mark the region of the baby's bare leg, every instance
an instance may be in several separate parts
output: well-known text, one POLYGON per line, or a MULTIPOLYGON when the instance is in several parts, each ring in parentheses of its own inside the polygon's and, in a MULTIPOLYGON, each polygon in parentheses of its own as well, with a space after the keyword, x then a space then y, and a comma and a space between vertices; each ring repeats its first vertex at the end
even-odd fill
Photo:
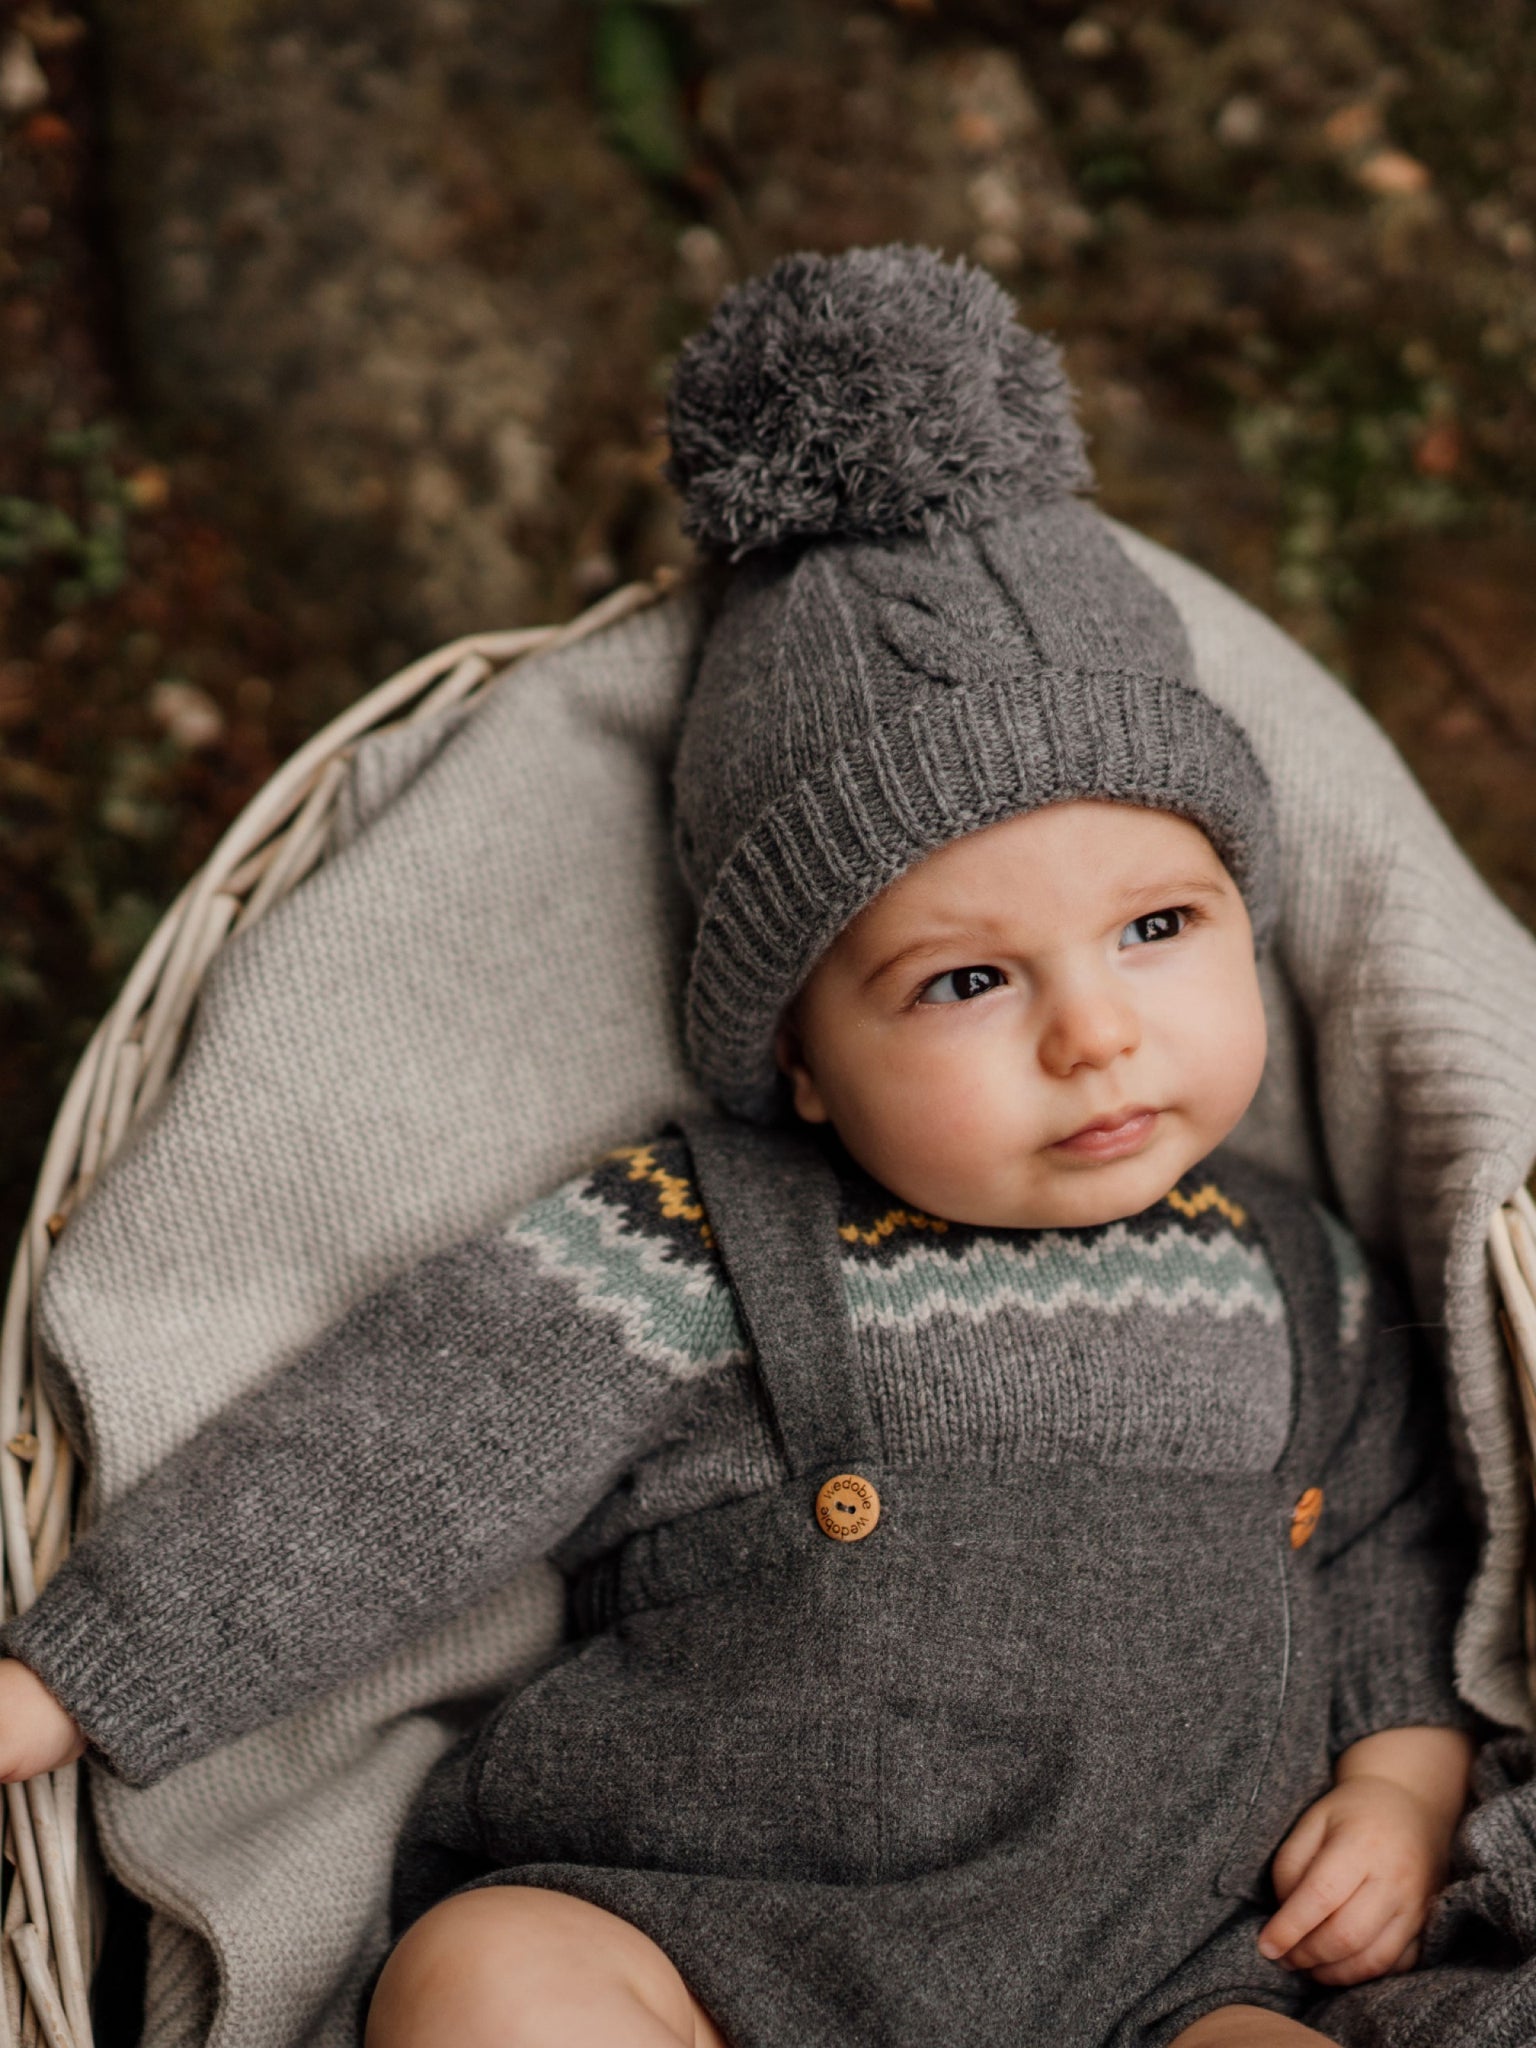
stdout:
POLYGON ((564 1894, 530 1887, 492 1886, 454 1896, 426 1913, 402 1938, 383 1969, 370 2009, 364 2048, 437 2048, 448 2040, 458 2048, 669 2048, 728 2048, 724 2039, 690 1993, 673 1963, 647 1935, 614 1914, 564 1894))
POLYGON ((1168 2048, 1305 2048, 1305 2044, 1325 2043, 1325 2048, 1334 2048, 1328 2038, 1294 2020, 1266 2008, 1247 2005, 1231 2005, 1209 2013, 1177 2035, 1168 2048))

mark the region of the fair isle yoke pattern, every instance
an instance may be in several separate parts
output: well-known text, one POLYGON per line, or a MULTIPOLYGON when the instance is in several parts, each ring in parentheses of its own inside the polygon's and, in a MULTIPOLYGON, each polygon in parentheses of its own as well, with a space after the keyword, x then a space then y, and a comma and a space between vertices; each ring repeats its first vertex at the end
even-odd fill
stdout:
POLYGON ((843 1277, 878 1429, 894 1456, 981 1458, 994 1465, 1082 1460, 1151 1469, 1266 1470, 1280 1457, 1290 1423, 1293 1368, 1283 1294, 1253 1221, 1209 1168, 1196 1168, 1148 1210, 1121 1221, 1079 1229, 1002 1230, 966 1226, 905 1210, 850 1164, 843 1170, 843 1277))
POLYGON ((1208 1178, 1196 1173, 1144 1214, 1095 1229, 1022 1231, 980 1230, 889 1207, 866 1221, 844 1216, 845 1284, 854 1326, 915 1327, 944 1313, 980 1321, 1010 1308, 1043 1318, 1085 1310, 1110 1315, 1137 1307, 1208 1315, 1226 1323, 1249 1314, 1271 1328, 1283 1322, 1284 1303, 1270 1264, 1243 1211, 1208 1178))
MULTIPOLYGON (((1111 1312, 1137 1304, 1202 1312, 1222 1320, 1251 1314, 1270 1327, 1283 1321, 1283 1300, 1266 1253, 1245 1211, 1204 1167, 1197 1167, 1146 1212, 1118 1223, 1076 1230, 992 1230, 954 1223, 902 1206, 850 1162, 842 1161, 840 1232, 849 1305, 855 1324, 915 1325, 944 1307, 979 1321, 1002 1305, 1026 1306, 1035 1315, 1060 1314, 1079 1307, 1111 1312)), ((519 1214, 506 1234, 534 1251, 542 1268, 573 1283, 583 1307, 617 1316, 637 1350, 691 1376, 723 1364, 745 1346, 721 1273, 684 1138, 667 1132, 647 1144, 618 1148, 590 1171, 519 1214)), ((1319 1208, 1339 1278, 1342 1346, 1359 1342, 1370 1294, 1370 1275, 1354 1237, 1325 1209, 1319 1208)))
POLYGON ((617 1321, 632 1353, 676 1377, 688 1380, 746 1358, 746 1341, 715 1253, 713 1238, 691 1179, 691 1162, 680 1138, 621 1149, 604 1158, 587 1176, 569 1182, 521 1213, 507 1229, 508 1240, 530 1252, 540 1272, 569 1286, 581 1311, 617 1321))
MULTIPOLYGON (((1002 1461, 1085 1457, 1148 1466, 1266 1469, 1280 1453, 1290 1414, 1291 1364, 1283 1296, 1257 1229, 1211 1167, 1195 1168, 1147 1212, 1120 1222, 1078 1230, 992 1230, 951 1223, 901 1205, 833 1147, 841 1193, 842 1270, 855 1339, 876 1420, 891 1459, 953 1456, 1002 1461)), ((746 1459, 726 1441, 749 1422, 751 1376, 745 1339, 695 1184, 685 1139, 672 1130, 643 1145, 625 1147, 521 1215, 507 1235, 577 1309, 608 1321, 626 1347, 672 1379, 699 1387, 690 1438, 663 1448, 638 1482, 643 1492, 746 1483, 770 1483, 766 1440, 746 1459)), ((1370 1280, 1353 1238, 1328 1219, 1340 1283, 1342 1343, 1359 1341, 1370 1280)))

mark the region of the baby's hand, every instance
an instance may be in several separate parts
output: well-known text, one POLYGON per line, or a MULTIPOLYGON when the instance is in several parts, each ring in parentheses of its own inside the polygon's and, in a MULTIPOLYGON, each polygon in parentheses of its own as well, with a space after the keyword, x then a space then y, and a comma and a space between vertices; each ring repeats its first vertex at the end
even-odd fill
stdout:
POLYGON ((1439 1810, 1406 1788, 1385 1778, 1358 1776, 1342 1781, 1306 1811, 1275 1854, 1272 1869, 1276 1892, 1285 1903, 1259 1934, 1261 1952, 1294 1968, 1309 1970, 1319 1984, 1348 1985, 1383 1974, 1410 1970, 1418 1959, 1420 1934, 1431 1903, 1447 1877, 1450 1833, 1439 1810))
POLYGON ((0 1782, 16 1782, 62 1766, 80 1756, 87 1745, 76 1722, 28 1667, 15 1659, 0 1657, 0 1782))

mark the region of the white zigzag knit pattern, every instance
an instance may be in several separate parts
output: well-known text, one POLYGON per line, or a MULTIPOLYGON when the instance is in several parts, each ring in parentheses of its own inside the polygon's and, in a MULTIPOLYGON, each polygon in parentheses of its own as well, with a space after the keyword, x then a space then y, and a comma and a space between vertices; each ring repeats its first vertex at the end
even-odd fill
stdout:
POLYGON ((625 1214, 593 1190, 590 1181, 579 1179, 526 1210, 506 1231, 510 1241, 528 1248, 545 1274, 564 1280, 573 1288, 579 1309, 616 1320, 631 1351, 678 1378, 696 1379, 747 1357, 747 1347, 732 1298, 715 1263, 685 1265, 667 1242, 631 1229, 625 1214))
POLYGON ((1228 1321, 1250 1313, 1271 1328, 1283 1321, 1284 1303, 1264 1252, 1226 1235, 1208 1240, 1177 1229, 1153 1239, 1118 1224, 1093 1237, 1047 1232, 1026 1241, 1000 1237, 979 1239, 959 1250, 916 1242, 890 1265, 858 1267, 845 1275, 854 1324, 913 1329, 943 1313, 982 1321, 1011 1306, 1047 1317, 1084 1309, 1111 1314, 1141 1304, 1175 1313, 1186 1309, 1228 1321))

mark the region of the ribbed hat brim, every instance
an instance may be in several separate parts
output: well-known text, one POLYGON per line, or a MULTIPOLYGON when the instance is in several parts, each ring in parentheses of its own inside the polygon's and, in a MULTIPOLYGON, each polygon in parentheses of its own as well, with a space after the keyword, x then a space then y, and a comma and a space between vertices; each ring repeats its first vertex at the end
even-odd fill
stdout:
POLYGON ((854 915, 917 860, 964 833, 1055 802, 1086 797, 1144 805, 1188 816, 1204 830, 1247 901, 1256 943, 1262 945, 1275 921, 1274 878, 1278 871, 1268 784, 1245 734, 1209 697, 1181 679, 1123 671, 1102 674, 1046 671, 950 690, 843 747, 761 814, 726 862, 702 908, 686 999, 685 1024, 689 1054, 701 1081, 727 1110, 758 1122, 774 1119, 781 1101, 773 1047, 779 1019, 816 960, 854 915))

